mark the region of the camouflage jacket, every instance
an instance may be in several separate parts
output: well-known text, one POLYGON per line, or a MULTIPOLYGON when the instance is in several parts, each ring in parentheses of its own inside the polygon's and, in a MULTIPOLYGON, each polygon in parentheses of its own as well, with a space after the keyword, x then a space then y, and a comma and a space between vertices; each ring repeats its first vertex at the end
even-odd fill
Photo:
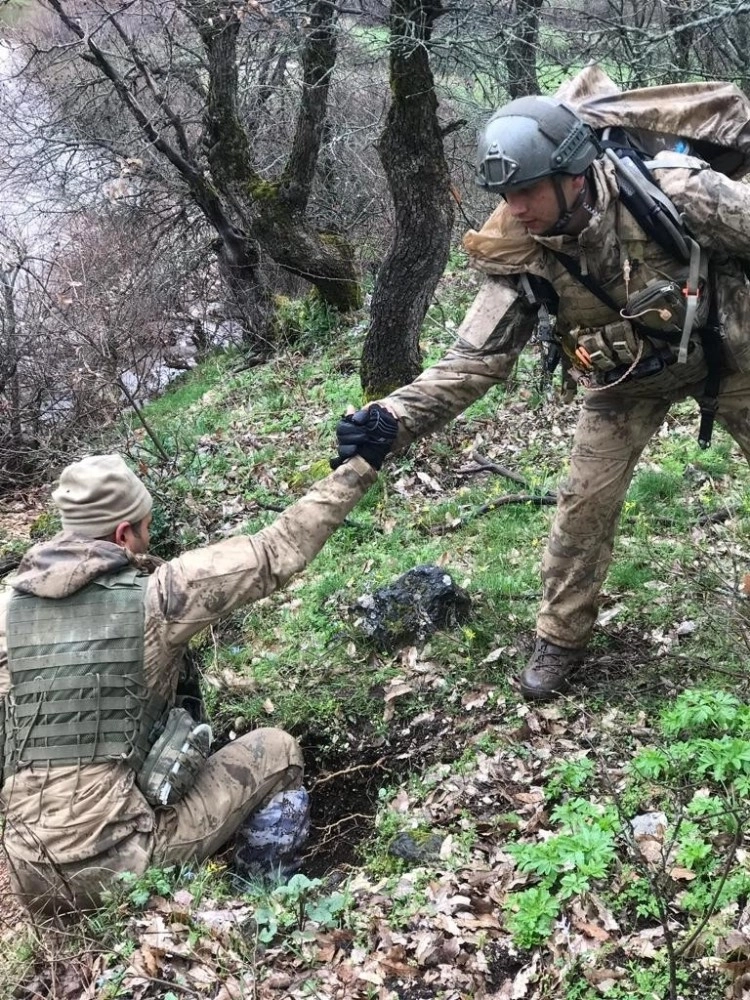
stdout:
MULTIPOLYGON (((269 595, 307 565, 376 479, 376 474, 363 459, 356 457, 325 478, 268 526, 253 536, 238 535, 164 562, 131 553, 113 544, 64 533, 28 551, 15 577, 0 592, 0 699, 7 698, 10 686, 6 646, 6 607, 10 587, 43 597, 58 598, 73 593, 98 576, 125 568, 129 563, 151 571, 146 593, 145 672, 147 685, 168 699, 173 699, 185 647, 191 637, 236 608, 269 595)), ((92 858, 136 832, 149 832, 154 825, 154 813, 134 783, 135 774, 125 763, 115 762, 76 767, 26 768, 7 780, 0 799, 6 822, 3 845, 11 856, 27 861, 75 862, 92 858)))
MULTIPOLYGON (((400 419, 398 446, 406 446, 414 439, 438 429, 510 374, 514 363, 533 332, 537 313, 518 290, 512 276, 528 272, 549 280, 559 295, 558 331, 562 333, 574 326, 600 327, 617 319, 617 315, 571 276, 549 249, 555 249, 573 258, 621 306, 625 305, 624 260, 632 257, 644 263, 640 273, 630 284, 631 293, 656 273, 673 277, 676 264, 644 233, 617 198, 617 179, 611 162, 599 160, 592 165, 597 208, 589 224, 578 237, 531 236, 502 203, 479 231, 470 231, 463 240, 476 268, 488 275, 460 327, 456 341, 443 358, 420 375, 414 382, 393 392, 383 403, 400 419)), ((672 199, 692 233, 709 255, 718 279, 718 306, 725 342, 732 341, 732 367, 750 371, 750 339, 743 334, 750 326, 750 301, 739 257, 750 259, 750 187, 712 170, 702 160, 684 155, 684 165, 651 169, 662 190, 672 199)), ((671 163, 677 154, 669 153, 671 163)))

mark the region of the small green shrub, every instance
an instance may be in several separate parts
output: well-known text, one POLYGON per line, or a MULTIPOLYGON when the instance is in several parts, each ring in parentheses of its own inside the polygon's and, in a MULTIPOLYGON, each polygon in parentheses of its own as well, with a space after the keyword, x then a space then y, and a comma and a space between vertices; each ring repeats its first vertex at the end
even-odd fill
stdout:
POLYGON ((514 856, 519 870, 539 877, 540 885, 510 895, 506 908, 508 927, 520 947, 532 947, 542 943, 549 934, 564 901, 587 890, 592 881, 605 878, 615 858, 615 832, 620 826, 615 809, 601 807, 584 799, 575 799, 553 810, 550 819, 560 825, 560 832, 541 842, 508 845, 507 852, 514 856))

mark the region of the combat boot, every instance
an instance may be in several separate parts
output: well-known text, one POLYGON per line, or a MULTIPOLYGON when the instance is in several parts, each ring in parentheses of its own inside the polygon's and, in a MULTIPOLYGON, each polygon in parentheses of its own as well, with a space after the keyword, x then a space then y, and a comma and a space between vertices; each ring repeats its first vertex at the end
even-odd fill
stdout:
POLYGON ((521 692, 526 700, 543 700, 552 698, 561 693, 567 688, 568 680, 571 673, 582 664, 585 651, 581 649, 571 649, 562 647, 538 637, 531 658, 519 678, 521 692))

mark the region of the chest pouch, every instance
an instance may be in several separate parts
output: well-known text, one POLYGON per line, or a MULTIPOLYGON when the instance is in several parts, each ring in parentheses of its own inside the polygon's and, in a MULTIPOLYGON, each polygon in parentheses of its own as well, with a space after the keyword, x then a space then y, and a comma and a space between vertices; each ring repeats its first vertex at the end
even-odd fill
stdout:
MULTIPOLYGON (((625 319, 634 321, 654 332, 657 339, 660 333, 673 342, 675 337, 683 332, 686 322, 688 310, 688 298, 685 290, 677 281, 670 279, 655 279, 629 297, 621 314, 625 319)), ((710 302, 707 282, 701 281, 699 285, 697 306, 693 322, 693 329, 697 331, 704 327, 708 319, 710 302)))
POLYGON ((179 802, 193 785, 198 773, 207 759, 212 739, 212 732, 209 724, 197 724, 185 708, 173 708, 167 715, 162 731, 155 740, 137 776, 137 784, 147 801, 154 806, 168 806, 179 802))

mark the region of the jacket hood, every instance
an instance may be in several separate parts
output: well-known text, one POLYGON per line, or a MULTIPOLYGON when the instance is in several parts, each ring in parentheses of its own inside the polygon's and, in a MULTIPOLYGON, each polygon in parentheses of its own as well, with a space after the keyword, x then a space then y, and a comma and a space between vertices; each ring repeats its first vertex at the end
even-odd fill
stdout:
POLYGON ((137 555, 111 542, 91 539, 64 531, 50 540, 33 547, 23 556, 17 574, 7 582, 17 591, 45 598, 64 598, 78 591, 100 576, 122 570, 131 565, 150 572, 157 560, 153 557, 137 555))

